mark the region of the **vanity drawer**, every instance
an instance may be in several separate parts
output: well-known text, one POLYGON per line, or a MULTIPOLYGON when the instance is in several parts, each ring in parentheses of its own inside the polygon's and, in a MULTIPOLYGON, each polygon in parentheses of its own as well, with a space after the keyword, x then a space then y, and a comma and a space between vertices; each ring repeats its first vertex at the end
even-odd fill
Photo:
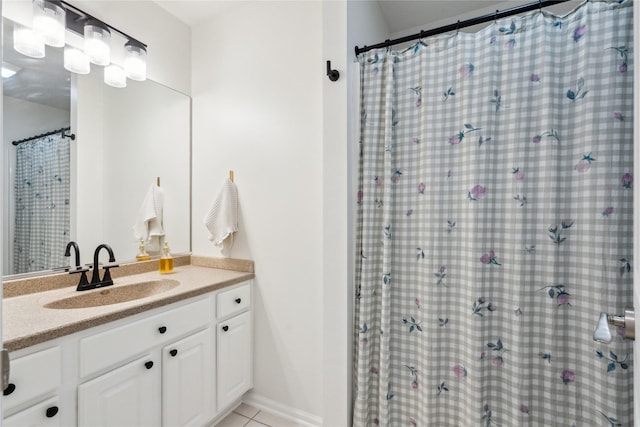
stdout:
POLYGON ((32 406, 16 414, 4 419, 2 422, 3 427, 20 427, 31 426, 48 427, 63 426, 61 415, 59 415, 60 407, 59 399, 56 397, 32 406))
POLYGON ((226 291, 221 292, 217 296, 217 311, 218 320, 240 312, 248 308, 251 303, 251 289, 250 282, 226 291))
POLYGON ((11 361, 9 386, 6 390, 2 400, 3 404, 3 412, 7 412, 17 406, 25 403, 40 396, 44 396, 54 391, 61 383, 61 373, 62 369, 61 362, 61 350, 59 346, 54 347, 24 356, 11 361))
POLYGON ((155 315, 127 324, 81 339, 79 344, 80 354, 79 360, 80 376, 82 378, 121 363, 155 346, 159 345, 206 326, 211 322, 211 311, 209 298, 204 298, 195 302, 155 315))

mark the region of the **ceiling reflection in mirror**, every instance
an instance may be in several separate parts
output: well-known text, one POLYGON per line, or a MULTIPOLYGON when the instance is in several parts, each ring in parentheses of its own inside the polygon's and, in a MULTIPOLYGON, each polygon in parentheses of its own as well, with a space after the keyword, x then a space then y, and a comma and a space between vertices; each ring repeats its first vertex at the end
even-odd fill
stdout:
MULTIPOLYGON (((11 24, 5 17, 3 55, 4 63, 18 72, 11 77, 3 79, 3 204, 2 276, 28 273, 45 272, 74 263, 73 259, 62 256, 69 240, 79 242, 82 264, 92 262, 94 249, 101 243, 111 244, 118 262, 135 262, 140 236, 134 232, 134 225, 139 224, 140 212, 146 207, 146 198, 159 181, 165 202, 159 212, 162 232, 159 239, 168 241, 174 254, 190 252, 190 97, 149 80, 143 82, 129 81, 127 88, 117 89, 103 84, 103 67, 93 65, 89 75, 72 75, 63 68, 62 49, 47 47, 45 58, 35 60, 13 51, 11 24), (57 134, 44 138, 48 147, 56 138, 61 145, 49 149, 57 155, 49 153, 37 163, 35 154, 28 152, 28 145, 37 145, 42 138, 16 145, 12 142, 60 129, 68 126, 77 139, 63 138, 57 134), (25 205, 45 205, 45 214, 24 211, 25 205), (67 194, 49 190, 68 179, 67 194), (41 174, 47 176, 42 190, 34 189, 41 174), (36 174, 36 178, 24 177, 25 168, 36 174), (24 203, 35 198, 44 199, 45 203, 24 203), (18 151, 27 151, 24 160, 18 160, 18 151), (62 221, 63 225, 54 226, 50 221, 62 221), (69 170, 61 173, 65 161, 69 170), (29 217, 27 227, 21 222, 29 217), (20 187, 27 187, 26 196, 20 187), (61 169, 49 169, 53 165, 61 169)), ((150 243, 148 251, 152 257, 159 254, 150 243)), ((38 147, 34 150, 39 153, 45 149, 38 147)))

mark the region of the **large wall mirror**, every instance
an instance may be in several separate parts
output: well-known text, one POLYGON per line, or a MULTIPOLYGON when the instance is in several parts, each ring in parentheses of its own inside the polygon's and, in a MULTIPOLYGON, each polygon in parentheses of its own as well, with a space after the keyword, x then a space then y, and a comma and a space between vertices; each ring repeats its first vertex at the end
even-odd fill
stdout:
MULTIPOLYGON (((92 65, 91 73, 86 75, 69 74, 62 65, 62 49, 46 47, 46 58, 32 59, 17 53, 12 46, 13 22, 4 17, 3 65, 16 71, 14 76, 3 78, 3 207, 2 276, 9 276, 45 272, 68 265, 71 260, 62 255, 70 239, 79 243, 82 264, 92 262, 94 248, 102 242, 112 246, 118 262, 134 262, 139 247, 133 230, 146 197, 157 188, 158 180, 164 195, 163 229, 173 253, 185 253, 191 251, 190 226, 190 141, 191 100, 188 96, 149 80, 142 82, 129 81, 126 88, 114 88, 104 84, 102 67, 92 65), (22 142, 17 142, 50 132, 54 134, 22 142), (75 134, 74 140, 64 135, 75 134)), ((151 246, 150 255, 158 255, 151 246)))

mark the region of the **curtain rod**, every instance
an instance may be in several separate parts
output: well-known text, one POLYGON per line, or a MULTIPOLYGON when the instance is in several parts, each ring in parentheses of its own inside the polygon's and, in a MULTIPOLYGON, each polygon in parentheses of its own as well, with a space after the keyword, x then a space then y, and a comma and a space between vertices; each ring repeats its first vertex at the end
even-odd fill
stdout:
POLYGON ((34 140, 40 138, 60 133, 64 137, 68 137, 72 140, 75 140, 75 134, 70 134, 66 135, 65 132, 70 130, 70 127, 66 127, 60 129, 48 132, 19 140, 13 141, 12 142, 13 145, 16 146, 22 143, 34 140))
POLYGON ((356 45, 355 50, 356 56, 362 53, 375 49, 387 47, 436 35, 487 22, 493 21, 502 18, 520 13, 526 12, 544 7, 566 2, 570 0, 540 0, 537 2, 531 3, 507 9, 501 11, 497 10, 494 14, 489 14, 467 20, 425 31, 421 31, 418 33, 392 40, 388 39, 384 42, 373 45, 360 48, 356 45))

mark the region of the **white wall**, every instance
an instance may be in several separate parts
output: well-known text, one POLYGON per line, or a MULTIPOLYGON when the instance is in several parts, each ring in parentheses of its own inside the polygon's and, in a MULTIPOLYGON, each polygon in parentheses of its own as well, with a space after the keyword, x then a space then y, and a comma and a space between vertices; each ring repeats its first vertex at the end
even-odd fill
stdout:
POLYGON ((322 10, 320 1, 251 2, 193 28, 192 58, 193 130, 193 252, 200 255, 219 256, 219 252, 208 239, 203 220, 206 211, 220 189, 230 169, 234 170, 239 193, 240 227, 230 256, 255 260, 255 385, 252 399, 310 422, 319 422, 323 403, 322 376, 329 374, 322 370, 322 291, 323 284, 322 233, 322 79, 324 75, 322 56, 322 10))

